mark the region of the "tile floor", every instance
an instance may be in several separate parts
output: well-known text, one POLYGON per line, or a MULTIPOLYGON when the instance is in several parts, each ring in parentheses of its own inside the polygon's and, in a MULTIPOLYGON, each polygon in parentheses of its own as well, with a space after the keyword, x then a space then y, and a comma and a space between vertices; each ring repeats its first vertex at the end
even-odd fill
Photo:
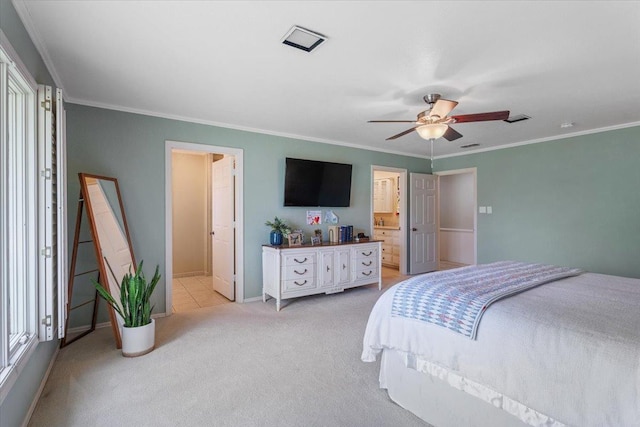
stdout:
POLYGON ((232 302, 213 290, 212 281, 212 276, 191 276, 193 277, 173 278, 173 302, 172 309, 174 313, 181 312, 228 303, 232 302))

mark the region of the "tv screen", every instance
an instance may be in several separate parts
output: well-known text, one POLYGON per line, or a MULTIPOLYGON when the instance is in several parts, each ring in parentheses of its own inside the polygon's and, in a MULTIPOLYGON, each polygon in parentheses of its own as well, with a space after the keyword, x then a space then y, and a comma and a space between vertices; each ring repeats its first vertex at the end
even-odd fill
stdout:
POLYGON ((286 158, 284 201, 284 206, 337 207, 350 207, 350 198, 352 165, 337 163, 290 158, 286 158))

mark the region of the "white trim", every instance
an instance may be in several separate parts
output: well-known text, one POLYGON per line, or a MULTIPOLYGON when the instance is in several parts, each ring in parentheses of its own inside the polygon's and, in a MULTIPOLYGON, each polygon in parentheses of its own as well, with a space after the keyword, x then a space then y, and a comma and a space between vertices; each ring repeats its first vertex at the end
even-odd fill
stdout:
POLYGON ((70 97, 66 97, 67 102, 85 106, 105 109, 149 116, 192 123, 212 126, 280 137, 341 146, 365 150, 375 152, 380 152, 416 158, 430 159, 430 157, 401 151, 368 146, 340 141, 332 140, 269 130, 238 125, 208 120, 150 111, 141 109, 118 106, 98 102, 88 101, 70 97))
POLYGON ((32 334, 29 340, 18 352, 15 356, 16 362, 3 370, 0 370, 0 406, 4 401, 4 400, 9 393, 17 379, 27 364, 39 343, 37 338, 37 334, 32 334))
POLYGON ((46 371, 42 379, 38 389, 33 397, 32 402, 28 410, 21 426, 22 427, 27 427, 31 418, 46 384, 58 355, 60 349, 57 345, 53 356, 50 361, 46 371))
POLYGON ((192 152, 215 153, 235 156, 236 168, 235 192, 236 230, 235 242, 236 250, 236 281, 235 286, 236 302, 244 303, 244 244, 243 175, 243 149, 167 140, 165 144, 165 243, 166 249, 165 253, 166 303, 165 314, 170 316, 172 308, 172 279, 173 275, 172 220, 172 151, 177 150, 184 150, 192 152))
POLYGON ((453 229, 440 229, 440 177, 442 176, 464 174, 471 173, 473 177, 473 191, 474 189, 473 202, 473 230, 458 230, 456 231, 473 232, 474 236, 474 247, 473 264, 477 265, 478 232, 477 219, 478 214, 477 203, 477 167, 467 168, 462 169, 433 172, 433 174, 438 176, 437 195, 437 218, 438 246, 437 250, 438 254, 438 263, 440 263, 440 246, 441 240, 439 235, 441 231, 450 230, 455 230, 453 229))
MULTIPOLYGON (((66 102, 92 107, 162 118, 237 130, 281 137, 341 146, 375 152, 379 152, 429 160, 430 155, 421 155, 398 150, 394 150, 356 144, 339 141, 274 131, 207 120, 187 117, 113 105, 67 97, 66 102)), ((523 141, 444 155, 434 156, 435 160, 509 148, 557 140, 639 126, 640 122, 630 123, 610 126, 566 134, 523 141)))
POLYGON ((407 275, 408 271, 407 267, 408 251, 407 238, 408 240, 407 227, 407 216, 409 207, 407 201, 407 181, 408 173, 407 169, 375 165, 371 165, 370 194, 370 235, 373 236, 374 224, 373 190, 374 180, 374 172, 379 171, 394 172, 400 175, 399 183, 400 189, 400 203, 401 205, 399 237, 400 247, 400 263, 399 270, 400 274, 407 275))
POLYGON ((258 297, 247 298, 243 301, 244 303, 257 302, 261 302, 263 301, 263 297, 262 296, 258 296, 258 297))
POLYGON ((33 78, 15 50, 2 30, 0 28, 0 58, 2 58, 3 52, 7 56, 6 60, 8 61, 10 67, 15 67, 21 76, 31 88, 35 92, 37 92, 37 83, 34 78, 33 78))
POLYGON ((66 92, 59 76, 54 66, 54 64, 45 46, 47 46, 42 41, 43 39, 33 22, 25 1, 26 0, 12 0, 13 5, 25 28, 41 57, 50 74, 54 81, 56 87, 61 88, 64 94, 66 92))
POLYGON ((516 147, 520 146, 565 139, 581 136, 605 132, 622 129, 633 127, 640 126, 640 121, 629 123, 616 125, 576 132, 560 135, 529 140, 525 141, 478 149, 466 151, 463 153, 457 153, 446 155, 434 156, 434 159, 439 159, 462 156, 484 152, 516 147))

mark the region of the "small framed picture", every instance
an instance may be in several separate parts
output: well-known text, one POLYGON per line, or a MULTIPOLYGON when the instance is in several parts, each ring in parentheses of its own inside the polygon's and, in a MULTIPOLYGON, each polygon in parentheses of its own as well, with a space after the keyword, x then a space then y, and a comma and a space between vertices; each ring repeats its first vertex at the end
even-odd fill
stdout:
POLYGON ((303 242, 302 241, 302 234, 300 233, 293 232, 288 235, 288 245, 291 246, 301 246, 303 242))
POLYGON ((314 235, 315 236, 311 236, 311 244, 314 245, 320 245, 321 243, 321 237, 314 235))

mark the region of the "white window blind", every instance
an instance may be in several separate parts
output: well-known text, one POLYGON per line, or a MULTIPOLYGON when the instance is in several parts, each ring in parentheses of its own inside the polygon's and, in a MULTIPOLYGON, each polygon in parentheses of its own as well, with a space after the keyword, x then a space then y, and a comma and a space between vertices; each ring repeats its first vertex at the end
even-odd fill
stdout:
POLYGON ((65 177, 64 108, 60 91, 56 91, 55 98, 51 86, 38 85, 38 131, 39 165, 39 225, 40 232, 39 239, 40 256, 39 267, 40 292, 39 297, 40 341, 48 341, 56 338, 61 338, 64 334, 66 282, 66 207, 65 195, 66 181, 65 177))

